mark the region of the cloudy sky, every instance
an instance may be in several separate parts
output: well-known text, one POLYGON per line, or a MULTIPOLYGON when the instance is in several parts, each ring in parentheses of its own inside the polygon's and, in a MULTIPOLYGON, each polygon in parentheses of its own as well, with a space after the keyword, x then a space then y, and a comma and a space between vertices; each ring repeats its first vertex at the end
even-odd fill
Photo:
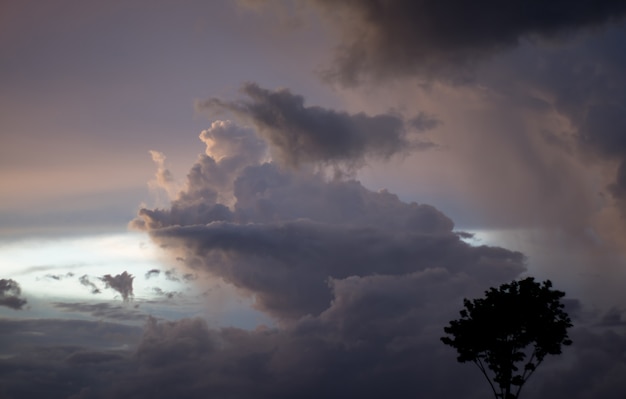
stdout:
POLYGON ((0 398, 379 398, 483 398, 491 392, 476 367, 456 363, 456 354, 439 340, 448 321, 458 316, 464 298, 478 297, 488 288, 530 275, 568 293, 564 301, 575 326, 569 334, 574 342, 561 356, 546 360, 524 389, 524 397, 623 398, 626 393, 626 78, 626 2, 606 0, 540 1, 383 0, 47 1, 3 1, 0 10, 0 398))

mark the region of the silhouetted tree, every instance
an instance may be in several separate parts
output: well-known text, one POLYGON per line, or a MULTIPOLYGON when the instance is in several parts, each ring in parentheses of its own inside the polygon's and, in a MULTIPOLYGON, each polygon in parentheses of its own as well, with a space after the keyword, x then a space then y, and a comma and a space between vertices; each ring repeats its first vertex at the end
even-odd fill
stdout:
POLYGON ((523 385, 534 372, 546 355, 560 354, 562 345, 569 345, 573 342, 568 338, 567 329, 573 325, 560 300, 566 293, 551 288, 553 284, 548 280, 540 284, 530 277, 520 281, 514 281, 496 288, 491 288, 485 292, 485 297, 472 300, 464 299, 464 309, 460 311, 461 319, 453 320, 444 330, 447 335, 441 338, 442 342, 456 349, 459 355, 457 359, 461 363, 470 361, 476 364, 489 383, 496 399, 513 399, 518 398, 523 385))

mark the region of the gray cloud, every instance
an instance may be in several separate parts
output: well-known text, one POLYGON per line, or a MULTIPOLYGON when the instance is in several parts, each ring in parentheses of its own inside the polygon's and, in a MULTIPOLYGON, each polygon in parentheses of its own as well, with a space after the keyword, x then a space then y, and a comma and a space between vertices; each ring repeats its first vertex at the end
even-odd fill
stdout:
POLYGON ((172 281, 175 282, 179 282, 183 281, 187 282, 195 280, 198 278, 197 274, 191 273, 183 273, 181 276, 178 272, 177 269, 173 268, 172 269, 166 270, 164 273, 166 280, 172 281))
POLYGON ((79 282, 84 286, 89 288, 90 289, 92 294, 100 294, 101 292, 100 288, 94 283, 91 281, 87 275, 84 275, 79 278, 79 282))
POLYGON ((125 271, 123 273, 113 276, 109 274, 100 277, 100 280, 104 282, 106 287, 114 290, 120 293, 122 297, 125 302, 131 300, 133 296, 133 283, 134 277, 125 271))
POLYGON ((136 346, 141 336, 141 328, 101 321, 93 322, 78 320, 57 320, 53 319, 11 320, 1 319, 0 324, 0 350, 2 354, 0 361, 0 396, 4 398, 31 398, 44 397, 54 399, 67 399, 83 390, 91 392, 91 398, 98 397, 110 388, 111 382, 106 376, 122 378, 132 364, 132 348, 136 346), (125 346, 131 350, 116 349, 125 346))
MULTIPOLYGON (((370 158, 387 159, 396 154, 406 154, 412 150, 436 146, 428 141, 419 141, 409 136, 404 119, 398 115, 386 114, 370 116, 363 113, 353 114, 326 109, 318 106, 305 106, 304 98, 287 90, 272 91, 264 89, 253 83, 248 83, 241 88, 247 99, 236 101, 225 101, 215 98, 198 103, 199 108, 227 110, 252 122, 261 136, 267 141, 279 159, 292 166, 310 163, 343 164, 350 167, 359 166, 370 158)), ((422 116, 413 118, 408 125, 415 129, 424 130, 435 127, 438 122, 432 117, 422 116)))
POLYGON ((166 279, 170 281, 180 282, 180 278, 178 276, 178 272, 177 274, 176 269, 168 269, 170 270, 166 270, 164 274, 165 274, 166 279))
POLYGON ((583 151, 593 159, 608 160, 617 163, 617 169, 613 175, 613 180, 606 191, 618 201, 622 211, 626 212, 626 81, 623 73, 626 63, 621 44, 626 38, 626 30, 623 28, 610 30, 601 35, 588 38, 584 41, 579 51, 588 57, 581 57, 565 51, 560 58, 549 58, 545 66, 547 71, 539 75, 536 84, 554 95, 554 103, 560 113, 568 117, 577 128, 578 143, 583 151))
POLYGON ((153 277, 159 276, 161 272, 159 269, 152 269, 145 273, 144 277, 147 279, 149 279, 153 277))
POLYGON ((120 354, 116 353, 105 352, 95 351, 77 351, 68 356, 66 360, 69 364, 77 366, 88 364, 96 364, 105 363, 123 360, 124 356, 120 354))
POLYGON ((626 310, 620 309, 613 307, 606 312, 602 317, 598 325, 602 326, 611 327, 626 327, 626 310))
POLYGON ((626 14, 626 6, 623 2, 610 0, 596 1, 586 0, 546 2, 540 0, 528 1, 517 0, 504 3, 495 1, 482 1, 469 3, 461 0, 384 1, 380 0, 365 1, 355 0, 310 0, 309 2, 319 7, 341 34, 334 65, 325 75, 346 85, 354 85, 365 79, 380 79, 419 74, 425 76, 458 80, 471 78, 472 68, 480 61, 501 52, 515 47, 525 40, 536 41, 563 37, 583 28, 592 28, 623 19, 626 14))
POLYGON ((381 273, 392 275, 401 275, 438 266, 455 271, 475 274, 483 279, 496 281, 509 279, 524 270, 522 254, 497 248, 471 247, 463 242, 454 234, 424 234, 409 232, 394 233, 373 228, 350 228, 302 221, 301 222, 240 225, 216 222, 205 226, 173 227, 151 232, 154 238, 164 245, 175 246, 184 245, 195 259, 201 259, 202 268, 223 278, 228 282, 255 294, 258 308, 281 318, 296 318, 309 314, 318 314, 328 307, 332 299, 328 278, 343 278, 381 273))
MULTIPOLYGON (((491 107, 501 113, 495 102, 505 104, 509 113, 520 115, 522 121, 538 120, 546 115, 562 122, 548 124, 523 132, 515 132, 517 137, 523 133, 524 141, 533 144, 533 152, 526 154, 516 138, 512 136, 508 141, 515 146, 514 156, 523 156, 528 168, 537 168, 533 172, 533 181, 545 183, 533 189, 529 187, 529 195, 541 195, 544 204, 556 198, 544 220, 558 214, 557 225, 561 227, 576 221, 582 229, 592 225, 599 231, 603 240, 610 241, 621 235, 620 247, 626 234, 617 221, 626 212, 626 162, 626 107, 626 80, 622 71, 626 68, 626 58, 622 50, 626 34, 624 23, 580 36, 568 45, 547 47, 525 45, 516 52, 501 58, 478 72, 477 80, 498 95, 491 107), (604 221, 591 220, 600 213, 599 209, 604 213, 604 221), (596 170, 596 175, 583 177, 581 172, 596 170), (622 215, 616 214, 612 208, 621 209, 622 215), (568 161, 557 164, 559 158, 568 161)), ((503 133, 499 131, 493 135, 496 140, 503 133)), ((534 208, 542 207, 538 200, 534 208)))
MULTIPOLYGON (((411 274, 404 277, 381 276, 355 277, 333 282, 334 302, 318 317, 308 316, 290 325, 275 329, 244 330, 235 328, 210 328, 203 319, 183 319, 175 321, 148 319, 139 338, 137 328, 109 323, 77 321, 1 321, 0 326, 5 347, 28 344, 28 349, 0 358, 0 384, 6 397, 34 397, 45 391, 47 398, 66 398, 79 394, 84 398, 104 399, 126 397, 159 399, 172 397, 201 398, 210 395, 233 398, 334 398, 357 397, 367 399, 388 395, 397 398, 463 398, 478 399, 490 393, 478 370, 456 363, 454 351, 448 351, 438 340, 446 320, 455 313, 462 297, 475 289, 471 277, 453 276, 441 269, 411 274), (23 331, 39 331, 47 337, 48 346, 33 345, 41 340, 39 335, 24 335, 23 331), (120 341, 132 343, 132 348, 125 350, 111 348, 120 341)), ((622 372, 626 366, 626 335, 612 330, 602 332, 580 326, 570 333, 575 345, 567 348, 562 356, 549 358, 525 387, 525 398, 564 397, 575 399, 594 397, 620 398, 626 387, 622 372)))
POLYGON ((87 313, 97 318, 103 318, 112 320, 129 321, 136 321, 145 319, 148 316, 142 312, 129 308, 126 306, 114 305, 107 303, 95 303, 69 302, 56 302, 51 304, 56 308, 68 312, 76 312, 87 313))
POLYGON ((166 297, 164 298, 170 299, 174 298, 176 296, 180 296, 180 292, 174 291, 165 291, 162 289, 158 287, 153 287, 152 290, 153 293, 159 296, 166 297))
POLYGON ((67 278, 74 277, 74 273, 70 272, 68 272, 64 274, 47 274, 43 277, 46 279, 59 281, 64 279, 67 278))
MULTIPOLYGON (((221 165, 242 149, 227 145, 233 137, 215 134, 207 144, 207 154, 213 154, 211 148, 222 148, 219 162, 211 155, 202 156, 192 168, 186 186, 168 209, 141 209, 132 226, 149 231, 158 244, 175 252, 190 268, 217 276, 255 297, 256 307, 283 322, 291 322, 307 315, 320 315, 333 301, 331 282, 355 276, 364 277, 375 275, 403 276, 438 268, 454 273, 469 273, 481 281, 500 282, 513 278, 525 270, 525 259, 521 253, 487 246, 475 247, 465 244, 453 230, 454 223, 437 209, 429 205, 403 202, 395 195, 386 191, 374 192, 363 187, 358 181, 346 179, 328 179, 321 174, 306 170, 284 169, 273 163, 262 162, 261 157, 253 157, 235 168, 221 165), (233 198, 230 206, 219 202, 218 198, 233 198), (229 177, 218 180, 214 179, 216 168, 219 175, 229 177)), ((254 135, 254 131, 245 131, 231 124, 215 122, 214 126, 230 128, 240 138, 254 135)), ((178 274, 173 270, 166 272, 167 279, 179 279, 178 274)))
POLYGON ((19 284, 15 280, 9 279, 0 279, 0 306, 4 306, 16 310, 21 310, 27 304, 27 300, 21 296, 21 289, 19 284))

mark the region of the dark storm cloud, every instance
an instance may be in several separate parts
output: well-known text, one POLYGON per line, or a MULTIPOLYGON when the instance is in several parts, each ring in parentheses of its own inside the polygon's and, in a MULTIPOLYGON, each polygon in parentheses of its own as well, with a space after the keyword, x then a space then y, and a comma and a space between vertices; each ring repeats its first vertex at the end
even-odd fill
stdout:
MULTIPOLYGON (((317 317, 306 317, 291 325, 278 329, 245 330, 234 328, 211 329, 203 319, 184 319, 173 321, 148 320, 138 341, 136 329, 114 324, 77 321, 40 321, 0 322, 0 328, 7 346, 23 345, 28 339, 28 349, 0 358, 0 384, 3 396, 60 398, 77 397, 106 399, 124 397, 159 399, 175 397, 194 398, 218 397, 239 398, 336 398, 355 397, 370 399, 383 397, 440 399, 463 398, 478 399, 489 395, 489 388, 477 369, 456 363, 454 354, 438 342, 443 324, 460 303, 451 298, 465 295, 472 284, 468 276, 450 280, 445 270, 433 270, 401 278, 386 276, 354 277, 333 284, 335 299, 327 311, 317 317), (43 330, 51 338, 47 346, 36 346, 40 336, 22 336, 19 331, 43 330), (130 350, 112 349, 116 341, 134 343, 130 350), (426 298, 447 304, 441 308, 430 302, 426 298)), ((626 337, 613 331, 597 332, 581 326, 570 333, 575 343, 561 357, 547 359, 525 387, 525 398, 557 397, 583 399, 592 397, 621 398, 626 386, 622 373, 626 368, 626 337)))
POLYGON ((608 188, 608 192, 619 201, 622 211, 626 213, 626 78, 623 72, 626 68, 626 57, 623 51, 623 43, 626 38, 626 29, 608 31, 602 37, 587 39, 584 49, 590 55, 585 59, 574 60, 568 65, 555 62, 550 71, 554 79, 542 82, 544 86, 556 94, 556 103, 560 112, 568 116, 577 127, 579 142, 585 151, 606 160, 614 160, 618 165, 613 181, 608 188), (565 79, 569 80, 569 88, 566 85, 565 79), (556 74, 563 74, 557 79, 556 74))
POLYGON ((603 316, 598 325, 602 326, 611 327, 626 327, 626 310, 620 309, 613 307, 606 312, 603 316))
POLYGON ((11 320, 1 319, 0 324, 0 351, 2 355, 0 361, 0 398, 34 398, 67 399, 83 390, 92 392, 93 397, 103 398, 100 394, 110 388, 112 375, 120 379, 132 365, 132 351, 115 349, 125 346, 129 348, 135 347, 141 335, 141 328, 99 321, 93 322, 78 320, 11 320))
POLYGON ((92 294, 100 294, 101 292, 100 288, 94 283, 91 281, 87 275, 84 275, 79 278, 79 282, 84 286, 89 288, 90 289, 92 294))
POLYGON ((623 19, 626 14, 626 2, 610 0, 585 0, 565 1, 519 0, 504 2, 489 0, 469 2, 461 0, 402 0, 396 1, 374 0, 308 0, 320 8, 341 34, 334 67, 327 72, 328 77, 345 85, 355 85, 365 78, 377 79, 420 74, 422 75, 458 79, 468 78, 468 72, 476 62, 508 49, 515 48, 522 40, 550 39, 572 33, 579 29, 594 27, 623 19))
POLYGON ((67 347, 72 346, 78 346, 101 350, 126 344, 135 345, 141 335, 142 328, 138 327, 102 321, 93 322, 82 320, 40 319, 17 320, 5 319, 0 319, 0 350, 3 355, 17 353, 20 349, 29 347, 38 348, 46 345, 67 347))
POLYGON ((541 377, 541 385, 534 387, 533 392, 538 397, 554 397, 562 395, 573 398, 605 398, 618 399, 622 397, 626 391, 626 380, 622 377, 626 371, 626 337, 623 333, 612 330, 604 332, 595 332, 585 328, 575 330, 570 335, 577 348, 573 353, 568 354, 569 361, 547 370, 546 375, 541 376, 540 371, 537 372, 537 376, 541 377))
MULTIPOLYGON (((285 89, 274 91, 264 89, 253 83, 247 83, 241 90, 248 98, 244 100, 230 102, 214 98, 199 103, 197 107, 211 109, 224 109, 249 120, 253 123, 262 137, 267 140, 278 157, 289 165, 294 166, 307 163, 344 164, 357 167, 369 158, 387 159, 396 154, 405 154, 414 149, 433 147, 434 143, 413 141, 407 133, 407 127, 404 120, 398 115, 386 114, 370 116, 363 113, 350 114, 316 106, 305 106, 304 98, 285 89)), ((408 125, 419 130, 423 130, 435 127, 438 123, 431 117, 414 117, 408 125)))
POLYGON ((480 247, 473 248, 462 242, 454 233, 430 234, 411 232, 392 232, 374 228, 344 227, 301 221, 294 222, 239 225, 215 222, 205 226, 171 227, 151 232, 157 241, 165 245, 184 245, 195 259, 203 259, 202 268, 223 278, 228 282, 255 294, 258 308, 280 318, 300 317, 309 314, 318 314, 329 306, 332 298, 327 278, 346 278, 350 276, 377 274, 402 275, 435 267, 444 267, 457 272, 469 272, 486 281, 512 278, 524 270, 522 254, 498 248, 480 247))
POLYGON ((103 352, 89 351, 79 351, 73 353, 66 358, 66 360, 69 364, 74 365, 97 364, 123 360, 124 356, 120 354, 114 353, 103 352))
MULTIPOLYGON (((607 198, 617 199, 619 205, 626 211, 626 78, 623 72, 626 68, 626 54, 623 50, 623 44, 626 39, 626 25, 622 24, 579 37, 575 43, 547 48, 525 46, 519 53, 503 59, 479 75, 480 81, 508 99, 517 99, 519 103, 511 102, 509 108, 522 108, 521 99, 533 98, 542 101, 544 109, 539 113, 552 112, 566 119, 569 125, 561 127, 562 131, 542 132, 544 148, 551 147, 587 165, 591 164, 608 166, 604 172, 606 176, 612 176, 608 187, 594 188, 594 196, 598 190, 607 198)), ((548 186, 552 190, 559 185, 552 183, 548 186)), ((542 176, 550 175, 547 170, 542 176)))
POLYGON ((15 280, 9 279, 0 279, 0 306, 4 306, 16 310, 20 310, 27 304, 27 300, 21 296, 21 289, 19 284, 15 280))
POLYGON ((123 273, 113 276, 109 274, 100 277, 100 280, 104 282, 107 288, 110 288, 118 292, 122 295, 123 301, 128 301, 132 299, 133 295, 133 283, 134 277, 125 271, 123 273))

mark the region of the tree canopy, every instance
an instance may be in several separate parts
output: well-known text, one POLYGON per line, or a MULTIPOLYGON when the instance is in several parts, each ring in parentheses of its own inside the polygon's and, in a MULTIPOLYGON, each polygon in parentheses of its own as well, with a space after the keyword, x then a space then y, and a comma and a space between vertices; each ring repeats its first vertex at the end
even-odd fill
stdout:
POLYGON ((562 346, 572 344, 566 330, 573 325, 560 300, 566 293, 552 289, 552 283, 548 280, 538 284, 532 277, 502 285, 498 288, 491 288, 485 292, 485 297, 472 300, 464 299, 464 309, 460 311, 461 318, 450 322, 444 330, 447 335, 441 338, 443 343, 456 349, 458 353, 458 362, 474 362, 488 381, 494 394, 497 399, 513 399, 518 398, 523 385, 542 362, 546 355, 560 354, 562 346))

